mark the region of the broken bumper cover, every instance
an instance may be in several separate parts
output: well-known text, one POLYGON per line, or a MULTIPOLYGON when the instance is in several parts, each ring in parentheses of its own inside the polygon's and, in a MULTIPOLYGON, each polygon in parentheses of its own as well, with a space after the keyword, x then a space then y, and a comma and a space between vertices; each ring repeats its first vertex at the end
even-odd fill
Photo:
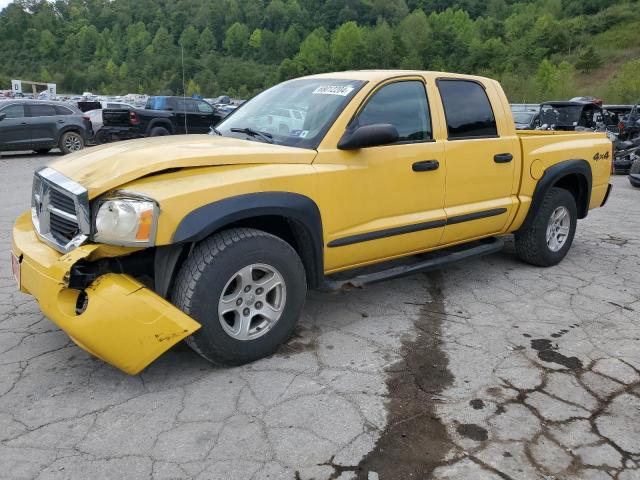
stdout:
POLYGON ((38 239, 32 225, 30 216, 27 212, 17 219, 13 232, 13 252, 20 260, 20 290, 34 296, 44 314, 69 335, 77 345, 97 357, 129 374, 137 374, 170 347, 199 329, 201 325, 152 291, 128 275, 111 273, 101 276, 86 289, 86 307, 82 313, 75 313, 80 291, 67 288, 69 272, 74 263, 90 255, 98 245, 83 245, 64 255, 49 247, 38 239))

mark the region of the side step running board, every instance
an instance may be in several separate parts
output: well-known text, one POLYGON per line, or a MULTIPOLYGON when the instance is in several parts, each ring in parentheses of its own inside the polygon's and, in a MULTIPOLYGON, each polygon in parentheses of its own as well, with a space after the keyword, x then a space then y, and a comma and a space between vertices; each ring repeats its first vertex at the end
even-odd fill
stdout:
POLYGON ((407 262, 384 269, 371 271, 372 266, 359 269, 362 273, 351 278, 342 278, 341 274, 326 278, 320 289, 327 291, 335 291, 352 288, 362 288, 364 285, 400 277, 420 272, 437 269, 463 260, 495 253, 501 251, 504 246, 503 239, 493 237, 465 245, 435 251, 415 257, 413 262, 407 262))

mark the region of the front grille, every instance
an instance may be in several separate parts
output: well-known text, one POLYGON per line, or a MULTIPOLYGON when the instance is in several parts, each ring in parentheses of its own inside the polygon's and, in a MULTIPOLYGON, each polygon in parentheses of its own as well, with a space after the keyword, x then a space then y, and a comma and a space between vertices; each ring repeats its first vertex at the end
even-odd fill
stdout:
POLYGON ((52 189, 50 192, 50 205, 67 213, 75 215, 75 206, 73 198, 70 197, 58 191, 59 190, 52 189))
POLYGON ((33 186, 32 201, 32 217, 35 228, 40 238, 61 252, 65 253, 75 248, 84 242, 88 237, 90 232, 88 196, 86 189, 69 178, 50 168, 46 167, 35 173, 33 186))

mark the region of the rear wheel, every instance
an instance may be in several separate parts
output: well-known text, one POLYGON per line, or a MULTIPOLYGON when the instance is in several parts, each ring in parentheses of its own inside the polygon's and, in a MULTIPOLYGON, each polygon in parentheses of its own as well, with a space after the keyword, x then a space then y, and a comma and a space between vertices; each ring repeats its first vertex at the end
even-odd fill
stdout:
POLYGON ((68 131, 63 134, 60 139, 59 143, 59 147, 63 154, 67 154, 82 150, 84 147, 84 140, 82 136, 78 132, 72 131, 68 131))
POLYGON ((552 187, 546 195, 539 210, 529 228, 523 231, 518 231, 515 236, 516 253, 524 261, 531 264, 541 266, 552 266, 557 264, 564 258, 571 246, 575 233, 577 222, 577 209, 575 200, 572 194, 565 189, 552 187))
POLYGON ((164 127, 158 126, 160 127, 155 127, 151 129, 149 136, 153 137, 158 136, 163 136, 170 135, 170 132, 164 127))
POLYGON ((292 335, 303 307, 306 293, 306 280, 303 265, 295 250, 287 243, 279 238, 259 230, 243 228, 228 230, 215 234, 197 245, 178 273, 171 297, 174 304, 202 324, 202 328, 185 340, 195 351, 208 360, 218 364, 237 365, 250 362, 271 354, 292 335))

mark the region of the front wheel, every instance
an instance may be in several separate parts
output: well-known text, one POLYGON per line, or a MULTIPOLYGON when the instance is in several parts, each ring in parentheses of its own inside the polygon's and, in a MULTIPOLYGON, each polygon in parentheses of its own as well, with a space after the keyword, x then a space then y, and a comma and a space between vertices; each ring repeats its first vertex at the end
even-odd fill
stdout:
POLYGON ((224 231, 216 234, 198 244, 179 271, 170 299, 174 304, 201 324, 202 328, 186 339, 187 344, 203 357, 216 364, 238 365, 250 362, 271 354, 292 335, 302 310, 306 294, 306 278, 302 263, 296 252, 289 244, 277 237, 262 231, 248 228, 239 228, 224 231))
POLYGON ((552 187, 546 195, 533 221, 527 230, 516 232, 515 239, 516 252, 521 259, 528 263, 539 266, 552 266, 558 264, 566 255, 571 246, 575 233, 577 222, 577 209, 575 200, 572 194, 565 189, 552 187))

